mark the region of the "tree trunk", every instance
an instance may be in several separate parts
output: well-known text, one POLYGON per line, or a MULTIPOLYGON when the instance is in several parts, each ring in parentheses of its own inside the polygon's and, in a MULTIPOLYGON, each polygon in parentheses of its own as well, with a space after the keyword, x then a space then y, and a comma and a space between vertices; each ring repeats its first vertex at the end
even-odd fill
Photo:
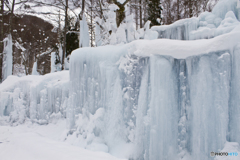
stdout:
POLYGON ((136 27, 136 31, 138 28, 138 3, 137 2, 139 1, 135 0, 135 19, 136 27))
POLYGON ((93 35, 94 37, 93 28, 93 8, 92 10, 93 6, 93 0, 91 0, 91 14, 90 12, 91 16, 90 18, 91 20, 91 24, 90 28, 91 36, 91 47, 93 47, 93 38, 94 40, 93 35))
POLYGON ((121 4, 119 3, 118 7, 120 8, 117 10, 116 19, 117 27, 119 27, 121 23, 125 18, 125 7, 121 4))
MULTIPOLYGON (((85 6, 85 0, 82 0, 82 8, 81 15, 82 17, 81 18, 83 17, 85 6)), ((81 19, 81 20, 82 20, 83 19, 81 19)))
POLYGON ((114 4, 118 6, 120 8, 117 10, 116 19, 117 27, 119 27, 121 23, 125 18, 125 5, 131 0, 126 0, 123 4, 117 1, 118 0, 113 0, 114 4))
POLYGON ((2 56, 3 50, 3 37, 4 39, 3 30, 4 24, 3 20, 4 10, 4 0, 1 0, 1 13, 2 17, 1 15, 1 21, 0 26, 1 24, 0 29, 0 83, 2 80, 2 58, 3 54, 2 56))
POLYGON ((177 0, 177 20, 180 20, 181 16, 180 18, 180 0, 177 0))
POLYGON ((147 21, 147 1, 145 0, 143 2, 144 6, 143 11, 144 9, 144 25, 147 21))
POLYGON ((189 0, 189 16, 190 18, 193 17, 193 0, 189 0))
POLYGON ((142 19, 142 2, 143 1, 139 0, 139 6, 140 4, 139 10, 140 14, 139 12, 140 16, 140 28, 144 27, 143 26, 142 19))
MULTIPOLYGON (((59 29, 58 32, 58 41, 60 45, 61 43, 61 34, 62 36, 61 29, 61 18, 60 11, 59 9, 58 22, 59 29)), ((60 54, 59 56, 61 56, 60 54)))
POLYGON ((9 34, 13 35, 12 34, 12 22, 14 10, 15 2, 15 0, 13 0, 12 4, 11 15, 10 13, 9 24, 9 34))
POLYGON ((62 70, 64 70, 64 61, 66 53, 66 37, 67 29, 68 15, 68 0, 64 1, 66 2, 65 7, 65 20, 64 33, 64 37, 63 48, 62 63, 62 70))

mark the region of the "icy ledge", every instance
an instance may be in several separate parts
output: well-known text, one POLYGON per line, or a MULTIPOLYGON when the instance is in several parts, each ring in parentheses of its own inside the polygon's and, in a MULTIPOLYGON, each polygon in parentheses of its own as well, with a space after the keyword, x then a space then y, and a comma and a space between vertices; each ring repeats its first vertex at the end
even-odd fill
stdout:
POLYGON ((43 76, 30 76, 19 78, 11 76, 0 85, 0 113, 2 120, 4 116, 13 125, 23 123, 26 118, 41 124, 50 123, 57 119, 66 118, 68 130, 63 134, 62 140, 87 149, 108 152, 121 158, 127 158, 137 160, 168 160, 191 159, 198 160, 211 160, 210 152, 222 150, 227 142, 233 142, 240 143, 240 112, 239 108, 240 104, 240 43, 240 28, 239 26, 229 33, 209 40, 186 41, 168 40, 139 40, 125 45, 109 46, 94 48, 85 48, 76 50, 72 53, 70 65, 70 76, 68 80, 68 72, 62 72, 50 74, 43 76))

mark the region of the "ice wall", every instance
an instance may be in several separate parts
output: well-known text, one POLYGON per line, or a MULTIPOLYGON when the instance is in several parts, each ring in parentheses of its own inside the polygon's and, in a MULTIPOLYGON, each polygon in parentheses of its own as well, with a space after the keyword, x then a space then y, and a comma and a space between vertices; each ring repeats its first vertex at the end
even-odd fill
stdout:
POLYGON ((190 33, 198 29, 199 21, 198 19, 194 17, 194 18, 185 19, 177 21, 174 23, 170 25, 156 26, 154 26, 150 29, 158 32, 158 37, 159 39, 164 38, 169 39, 186 40, 190 40, 190 33))
MULTIPOLYGON (((136 41, 126 45, 121 46, 110 46, 95 48, 88 48, 76 50, 72 53, 72 57, 70 65, 70 78, 72 89, 73 100, 71 102, 73 107, 71 111, 72 115, 94 115, 100 109, 104 110, 101 121, 101 127, 96 127, 98 131, 93 131, 93 135, 100 138, 108 147, 110 153, 114 153, 116 149, 120 144, 131 145, 130 149, 131 153, 127 158, 151 160, 183 159, 189 157, 196 160, 211 159, 210 152, 223 149, 224 145, 227 141, 240 143, 240 130, 238 123, 240 119, 239 104, 240 95, 239 90, 240 85, 239 80, 239 67, 238 63, 240 60, 239 27, 230 33, 210 40, 186 41, 157 40, 151 41, 136 41)), ((80 129, 76 121, 72 120, 71 126, 79 135, 80 129)), ((78 116, 74 117, 78 120, 78 116)), ((124 150, 124 146, 120 149, 124 150)))
POLYGON ((240 31, 239 26, 229 33, 207 40, 186 41, 168 40, 138 40, 125 45, 109 46, 93 48, 84 48, 76 50, 72 53, 70 64, 70 71, 57 72, 41 76, 31 76, 21 77, 9 76, 0 86, 0 124, 3 117, 8 117, 7 121, 13 125, 20 124, 27 120, 40 124, 50 123, 59 118, 64 118, 68 121, 67 131, 62 139, 76 145, 92 150, 103 151, 126 158, 138 160, 167 160, 182 159, 211 160, 210 152, 222 150, 227 141, 240 143, 240 128, 238 124, 240 119, 239 103, 240 95, 239 91, 240 87, 239 76, 240 47, 239 42, 240 31))
POLYGON ((213 11, 211 12, 204 12, 202 13, 197 17, 179 20, 172 24, 171 25, 155 26, 154 26, 150 29, 158 32, 158 38, 160 39, 164 38, 165 39, 190 40, 204 39, 208 39, 216 37, 220 35, 228 33, 233 30, 233 28, 239 25, 239 15, 240 11, 239 9, 238 0, 220 0, 213 9, 213 11))
POLYGON ((52 118, 58 118, 55 116, 66 117, 66 111, 68 99, 69 91, 69 79, 68 72, 59 72, 40 76, 29 76, 23 77, 9 76, 0 86, 0 118, 7 116, 10 124, 19 124, 24 123, 25 120, 29 119, 33 122, 41 124, 46 124, 51 122, 52 118))

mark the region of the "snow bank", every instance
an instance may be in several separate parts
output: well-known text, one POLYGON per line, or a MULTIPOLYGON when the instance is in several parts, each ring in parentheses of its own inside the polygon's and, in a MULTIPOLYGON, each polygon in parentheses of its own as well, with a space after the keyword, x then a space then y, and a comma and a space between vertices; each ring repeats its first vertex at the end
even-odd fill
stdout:
POLYGON ((2 160, 62 160, 68 160, 66 159, 75 160, 80 160, 78 159, 87 160, 121 160, 117 158, 110 155, 106 153, 100 152, 95 152, 84 149, 71 145, 67 143, 61 142, 60 143, 58 139, 62 132, 65 128, 65 122, 59 121, 62 123, 52 124, 45 126, 32 125, 28 123, 17 127, 3 126, 0 127, 0 156, 2 160))

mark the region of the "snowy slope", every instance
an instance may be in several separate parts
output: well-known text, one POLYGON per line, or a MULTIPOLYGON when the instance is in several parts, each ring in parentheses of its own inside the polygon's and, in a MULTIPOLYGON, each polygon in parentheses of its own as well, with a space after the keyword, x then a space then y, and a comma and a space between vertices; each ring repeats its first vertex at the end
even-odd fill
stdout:
MULTIPOLYGON (((60 15, 61 26, 64 26, 64 13, 65 15, 64 6, 61 4, 55 4, 57 5, 53 4, 58 2, 55 1, 47 0, 37 0, 36 3, 32 2, 27 2, 23 4, 21 4, 21 3, 15 6, 15 10, 14 13, 17 14, 24 14, 36 16, 52 24, 56 27, 58 27, 59 23, 59 17, 60 15)), ((73 5, 72 1, 69 1, 69 16, 76 18, 79 13, 80 13, 81 9, 73 5)), ((20 1, 18 0, 15 2, 17 3, 20 1)))
POLYGON ((65 130, 65 121, 59 120, 56 124, 52 124, 45 126, 41 126, 27 122, 23 125, 15 127, 7 126, 0 126, 0 156, 2 160, 70 160, 68 159, 75 160, 121 160, 103 152, 95 152, 91 151, 75 146, 68 144, 69 143, 58 141, 61 137, 61 133, 65 130))

